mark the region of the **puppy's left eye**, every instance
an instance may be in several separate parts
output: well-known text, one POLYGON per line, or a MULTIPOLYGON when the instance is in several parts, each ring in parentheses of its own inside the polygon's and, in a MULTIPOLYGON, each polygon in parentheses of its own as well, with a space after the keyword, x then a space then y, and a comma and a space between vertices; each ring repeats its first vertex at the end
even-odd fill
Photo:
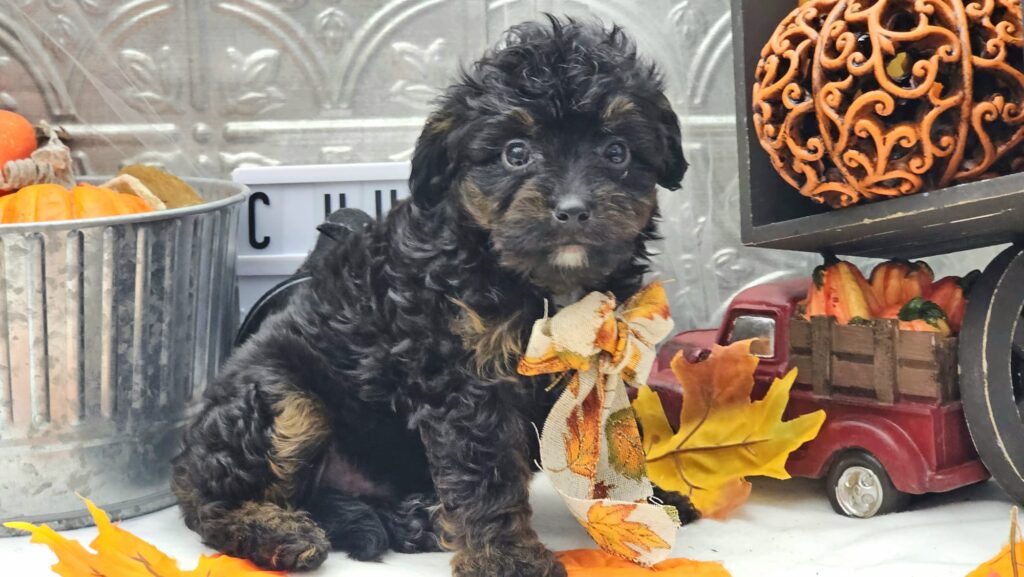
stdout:
POLYGON ((522 168, 531 162, 531 151, 527 143, 521 140, 514 140, 507 143, 502 155, 502 159, 506 165, 511 168, 522 168))
POLYGON ((605 159, 610 163, 616 165, 621 165, 627 163, 630 157, 630 153, 628 148, 623 142, 614 142, 605 147, 603 154, 605 159))

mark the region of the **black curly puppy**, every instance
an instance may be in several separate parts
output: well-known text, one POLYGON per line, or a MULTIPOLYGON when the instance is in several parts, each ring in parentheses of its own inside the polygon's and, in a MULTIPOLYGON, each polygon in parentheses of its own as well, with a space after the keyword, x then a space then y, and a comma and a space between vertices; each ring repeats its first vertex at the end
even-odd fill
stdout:
POLYGON ((187 431, 182 454, 174 461, 173 486, 187 522, 212 547, 277 570, 317 568, 332 547, 361 560, 377 559, 388 549, 405 552, 438 550, 442 544, 456 551, 453 566, 455 576, 535 577, 564 575, 564 570, 531 529, 528 490, 535 437, 530 423, 541 423, 556 394, 544 392, 550 380, 519 378, 513 369, 534 320, 543 314, 545 300, 566 304, 593 290, 610 291, 622 299, 639 289, 648 264, 645 243, 655 237, 656 184, 676 190, 687 167, 681 148, 679 127, 654 66, 637 57, 633 43, 620 31, 551 18, 549 24, 523 24, 510 30, 504 45, 490 52, 446 92, 419 139, 413 158, 410 201, 397 206, 381 226, 346 235, 307 266, 313 278, 228 361, 219 379, 207 389, 200 413, 187 431))

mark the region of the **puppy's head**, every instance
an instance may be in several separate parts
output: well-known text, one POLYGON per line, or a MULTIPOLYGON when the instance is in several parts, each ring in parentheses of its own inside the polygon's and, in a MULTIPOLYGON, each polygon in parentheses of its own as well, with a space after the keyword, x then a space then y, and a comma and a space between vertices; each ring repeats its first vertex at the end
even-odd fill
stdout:
POLYGON ((487 54, 443 95, 439 109, 430 117, 414 153, 411 185, 414 203, 424 211, 446 206, 466 225, 486 232, 499 265, 525 277, 538 286, 557 292, 597 286, 622 266, 644 254, 643 242, 652 235, 657 211, 656 184, 676 190, 687 168, 681 147, 679 126, 654 67, 638 57, 633 44, 619 28, 606 29, 551 17, 548 24, 528 23, 510 29, 504 45, 487 54))

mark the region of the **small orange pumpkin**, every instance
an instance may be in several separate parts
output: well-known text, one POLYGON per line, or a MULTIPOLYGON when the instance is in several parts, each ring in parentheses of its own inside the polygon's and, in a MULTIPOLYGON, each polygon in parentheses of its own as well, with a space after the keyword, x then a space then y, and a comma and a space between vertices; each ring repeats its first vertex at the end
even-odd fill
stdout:
POLYGON ((110 189, 98 187, 87 184, 80 184, 71 191, 74 218, 94 218, 148 212, 152 210, 148 204, 141 198, 132 194, 120 193, 110 189))
POLYGON ((934 284, 927 299, 937 304, 947 315, 951 330, 955 333, 960 333, 966 309, 969 292, 974 283, 980 275, 980 271, 974 271, 964 277, 947 277, 934 284))
POLYGON ((945 337, 951 336, 952 332, 945 313, 937 304, 919 297, 915 297, 905 304, 899 313, 900 329, 912 331, 935 332, 945 337))
POLYGON ((151 207, 141 198, 90 185, 78 185, 72 192, 56 184, 41 184, 26 187, 13 194, 0 198, 0 223, 7 224, 53 221, 114 216, 152 211, 151 207))
POLYGON ((13 194, 5 205, 2 223, 22 223, 69 219, 72 211, 71 197, 67 190, 62 186, 54 184, 41 184, 26 187, 13 194))
POLYGON ((1 224, 5 208, 7 204, 14 195, 13 193, 0 196, 0 222, 1 224))
POLYGON ((830 255, 826 255, 826 263, 814 270, 813 283, 807 298, 802 304, 805 318, 809 319, 815 316, 833 316, 839 324, 848 324, 855 319, 870 320, 879 306, 869 285, 860 270, 849 262, 841 261, 830 255))
POLYGON ((904 305, 900 304, 901 305, 895 305, 887 306, 880 310, 876 316, 876 318, 881 319, 898 319, 901 311, 904 305))
POLYGON ((894 260, 880 264, 874 268, 870 276, 870 285, 881 309, 887 309, 894 306, 902 306, 914 298, 926 296, 930 291, 934 278, 934 274, 929 266, 923 262, 912 263, 904 260, 894 260))
POLYGON ((28 120, 16 113, 0 109, 0 169, 9 161, 28 158, 36 149, 37 145, 34 127, 28 120))
POLYGON ((150 212, 153 210, 149 204, 142 198, 133 194, 123 193, 117 193, 119 200, 119 206, 126 210, 125 214, 132 214, 150 212))

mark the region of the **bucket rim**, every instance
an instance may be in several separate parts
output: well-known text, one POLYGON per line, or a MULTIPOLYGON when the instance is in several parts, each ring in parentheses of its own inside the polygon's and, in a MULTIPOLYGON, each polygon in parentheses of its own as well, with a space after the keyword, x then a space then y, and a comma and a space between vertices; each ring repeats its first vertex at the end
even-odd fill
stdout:
MULTIPOLYGON (((244 201, 250 189, 245 185, 227 180, 208 178, 189 177, 181 179, 189 184, 199 188, 216 187, 232 189, 232 193, 226 197, 215 201, 209 201, 198 205, 173 209, 154 211, 146 213, 82 219, 77 219, 31 223, 22 223, 0 224, 0 234, 19 234, 39 232, 49 232, 121 225, 151 223, 215 211, 244 201)), ((106 182, 114 177, 88 176, 77 179, 78 181, 93 184, 106 182)))

